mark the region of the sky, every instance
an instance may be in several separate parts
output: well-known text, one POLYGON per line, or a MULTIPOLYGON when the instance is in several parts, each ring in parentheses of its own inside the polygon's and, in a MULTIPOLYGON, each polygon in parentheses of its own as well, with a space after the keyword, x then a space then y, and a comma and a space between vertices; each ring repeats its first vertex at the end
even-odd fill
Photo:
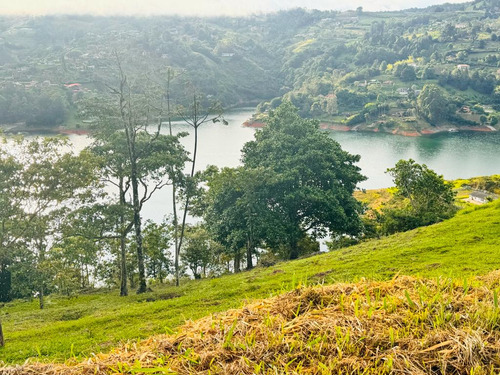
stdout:
POLYGON ((386 10, 397 10, 415 7, 424 7, 445 2, 454 3, 466 2, 463 0, 0 0, 0 14, 11 15, 81 14, 104 15, 139 15, 143 16, 163 14, 177 14, 182 15, 211 16, 224 15, 241 16, 299 7, 324 10, 343 10, 354 9, 360 6, 369 11, 386 10))

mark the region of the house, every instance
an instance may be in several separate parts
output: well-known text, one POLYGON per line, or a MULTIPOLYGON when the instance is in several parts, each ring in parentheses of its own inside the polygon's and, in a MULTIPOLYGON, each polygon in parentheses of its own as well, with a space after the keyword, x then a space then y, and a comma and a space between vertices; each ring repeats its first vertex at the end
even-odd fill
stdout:
POLYGON ((470 67, 470 65, 466 64, 458 64, 457 67, 458 70, 463 71, 468 71, 470 67))
POLYGON ((479 204, 484 204, 496 199, 498 197, 494 194, 486 191, 482 191, 476 190, 472 192, 471 192, 469 196, 469 200, 474 203, 479 204))
POLYGON ((367 86, 367 82, 366 80, 364 81, 356 81, 354 82, 354 86, 361 87, 365 87, 367 86))
POLYGON ((406 88, 399 88, 397 91, 399 95, 404 96, 408 96, 409 94, 409 90, 406 88))

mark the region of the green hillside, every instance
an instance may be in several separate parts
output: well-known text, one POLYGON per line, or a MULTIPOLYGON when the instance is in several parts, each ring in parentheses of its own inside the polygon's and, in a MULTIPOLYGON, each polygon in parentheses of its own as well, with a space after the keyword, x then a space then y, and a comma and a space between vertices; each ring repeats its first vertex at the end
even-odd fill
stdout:
POLYGON ((195 319, 212 313, 240 306, 246 300, 266 297, 290 290, 300 284, 333 283, 339 281, 354 281, 362 278, 381 280, 392 278, 396 273, 431 277, 442 276, 462 279, 474 275, 483 274, 500 267, 500 202, 461 211, 457 216, 443 223, 346 248, 342 250, 252 271, 214 279, 188 282, 179 288, 154 286, 155 292, 119 298, 117 290, 70 297, 51 296, 47 298, 45 310, 39 311, 37 301, 17 301, 5 304, 2 308, 0 317, 3 323, 7 346, 0 348, 0 359, 7 363, 22 363, 28 358, 39 361, 61 361, 75 356, 79 357, 110 349, 121 341, 143 338, 158 333, 170 332, 188 319, 195 319))
POLYGON ((219 17, 213 18, 171 17, 165 16, 131 19, 120 17, 66 16, 48 17, 2 17, 0 23, 0 124, 25 123, 29 126, 42 127, 61 124, 65 126, 84 98, 105 92, 107 85, 116 81, 116 50, 129 76, 149 75, 156 80, 166 77, 165 67, 170 67, 181 76, 172 82, 173 99, 182 104, 187 80, 209 97, 220 100, 225 108, 258 104, 256 122, 265 121, 267 112, 287 99, 298 107, 302 116, 319 119, 326 128, 360 131, 385 132, 412 136, 456 129, 488 131, 498 130, 500 114, 500 53, 500 8, 494 0, 477 0, 465 3, 436 5, 422 9, 415 8, 393 12, 366 12, 362 10, 341 12, 298 9, 240 18, 219 17))

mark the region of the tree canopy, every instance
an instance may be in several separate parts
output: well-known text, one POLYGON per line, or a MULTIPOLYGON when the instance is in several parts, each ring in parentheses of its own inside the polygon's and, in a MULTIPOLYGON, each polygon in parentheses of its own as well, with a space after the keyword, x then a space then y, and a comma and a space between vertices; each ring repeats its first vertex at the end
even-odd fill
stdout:
POLYGON ((243 162, 246 169, 261 169, 270 176, 266 180, 265 206, 274 219, 269 221, 271 226, 266 235, 266 244, 273 246, 281 245, 288 247, 288 258, 293 259, 300 255, 299 242, 309 234, 315 237, 322 237, 329 233, 338 233, 356 235, 361 231, 362 226, 358 215, 362 206, 351 196, 357 184, 365 179, 360 173, 360 169, 354 164, 359 161, 359 155, 352 155, 341 149, 340 145, 320 130, 318 121, 300 118, 296 107, 289 102, 284 102, 275 110, 270 112, 269 119, 266 127, 255 134, 255 140, 248 142, 243 148, 243 162))
POLYGON ((400 160, 394 167, 386 171, 392 176, 397 189, 396 197, 403 200, 402 208, 389 210, 385 212, 386 216, 384 219, 387 233, 392 233, 398 231, 412 229, 419 226, 431 224, 451 217, 455 212, 454 198, 455 194, 452 189, 452 185, 443 180, 443 176, 436 174, 433 170, 428 168, 425 164, 419 164, 411 159, 408 160, 400 160))

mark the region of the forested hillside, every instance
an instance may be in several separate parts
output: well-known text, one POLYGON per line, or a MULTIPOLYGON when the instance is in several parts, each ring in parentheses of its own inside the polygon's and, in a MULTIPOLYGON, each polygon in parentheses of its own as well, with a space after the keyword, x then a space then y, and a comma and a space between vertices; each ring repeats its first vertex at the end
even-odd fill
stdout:
POLYGON ((32 127, 62 124, 72 118, 80 100, 92 92, 101 93, 116 75, 116 56, 129 70, 154 76, 165 76, 165 67, 171 67, 183 77, 176 85, 180 87, 189 81, 206 95, 220 100, 225 108, 259 103, 257 121, 265 120, 266 110, 277 107, 284 98, 300 108, 300 115, 322 119, 325 127, 336 126, 348 130, 366 130, 411 133, 433 132, 439 126, 489 130, 497 127, 500 96, 497 92, 500 39, 499 7, 495 1, 482 0, 463 4, 445 5, 395 12, 369 13, 359 9, 349 12, 319 11, 299 9, 243 18, 193 18, 171 17, 137 18, 108 18, 85 16, 62 16, 0 19, 0 123, 24 122, 32 127))

